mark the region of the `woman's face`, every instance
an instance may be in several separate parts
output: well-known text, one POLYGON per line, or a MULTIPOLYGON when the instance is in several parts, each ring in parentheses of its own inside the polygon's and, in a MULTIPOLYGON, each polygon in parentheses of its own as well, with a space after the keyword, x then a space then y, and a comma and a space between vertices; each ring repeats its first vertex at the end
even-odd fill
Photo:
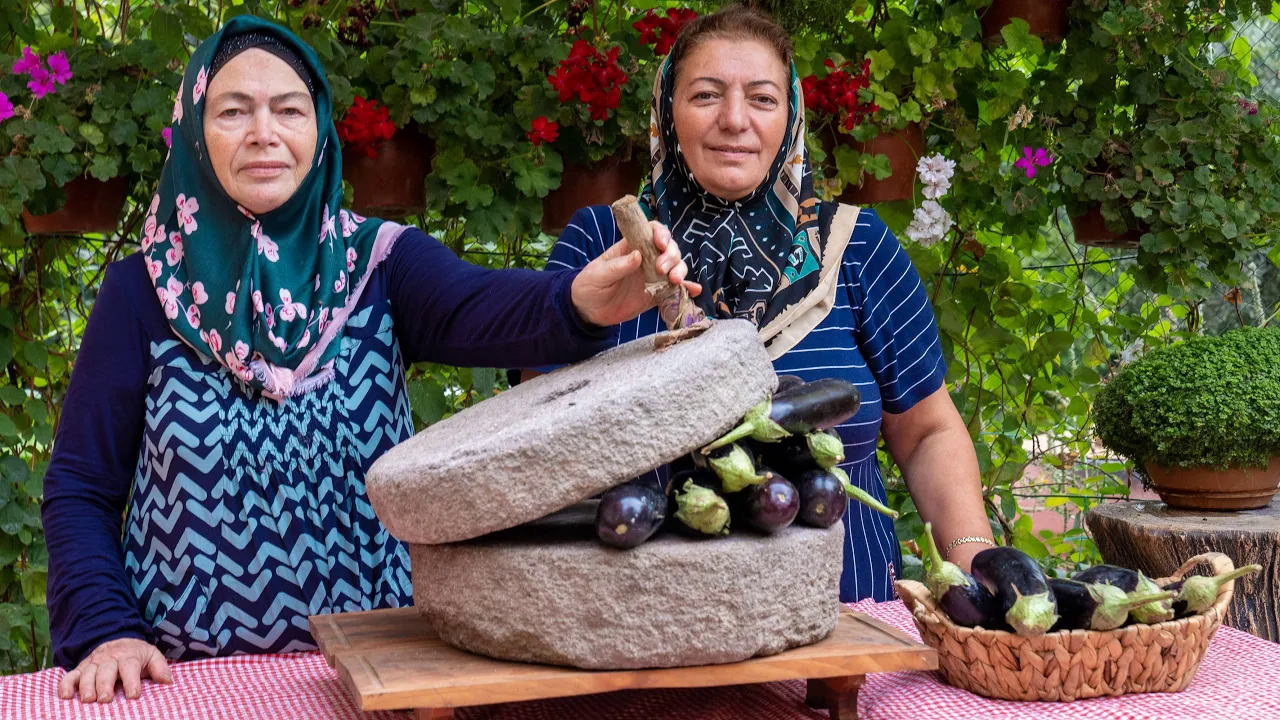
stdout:
POLYGON ((724 200, 733 201, 748 195, 763 182, 782 144, 788 125, 788 71, 773 49, 759 41, 715 39, 700 43, 682 62, 676 84, 673 105, 675 130, 683 156, 697 182, 707 191, 724 200))
POLYGON ((282 205, 291 197, 309 171, 314 156, 318 135, 315 108, 306 84, 286 62, 266 51, 254 48, 237 55, 218 71, 209 85, 204 113, 204 133, 211 163, 222 187, 234 201, 255 214, 265 213, 282 205))

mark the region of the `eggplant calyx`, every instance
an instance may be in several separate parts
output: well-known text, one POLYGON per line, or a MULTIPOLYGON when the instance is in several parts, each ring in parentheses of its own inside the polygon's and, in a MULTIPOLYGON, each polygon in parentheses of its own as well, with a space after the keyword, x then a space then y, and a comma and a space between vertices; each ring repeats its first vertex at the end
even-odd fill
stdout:
POLYGON ((1116 629, 1124 625, 1133 609, 1149 604, 1164 601, 1173 597, 1172 591, 1126 593, 1120 589, 1108 584, 1092 584, 1088 584, 1090 594, 1097 604, 1091 619, 1090 629, 1101 631, 1116 629))
POLYGON ((805 436, 808 449, 815 462, 824 469, 832 469, 845 460, 844 445, 840 438, 835 437, 824 431, 810 432, 805 436))
POLYGON ((690 528, 707 535, 723 535, 729 533, 730 512, 726 501, 711 489, 698 485, 691 480, 687 480, 682 491, 678 490, 675 494, 677 506, 675 517, 690 528))
POLYGON ((969 581, 961 568, 954 564, 944 560, 933 537, 931 523, 925 523, 926 544, 928 552, 930 566, 926 574, 926 584, 933 597, 940 601, 945 593, 951 588, 956 586, 965 587, 969 586, 969 581))
POLYGON ((846 472, 838 467, 829 469, 841 482, 848 497, 858 501, 874 510, 894 519, 899 518, 899 513, 884 505, 874 497, 865 491, 851 483, 846 472))
POLYGON ((705 455, 716 449, 747 437, 763 442, 777 442, 792 435, 769 417, 772 411, 772 398, 767 398, 747 412, 740 424, 721 437, 710 444, 702 448, 701 452, 705 455))
POLYGON ((724 492, 729 493, 734 493, 752 485, 759 485, 772 476, 758 472, 749 453, 740 445, 735 444, 728 453, 720 457, 713 457, 708 460, 708 464, 720 479, 724 492))
MULTIPOLYGON (((1130 610, 1132 617, 1140 623, 1151 624, 1162 622, 1173 619, 1175 615, 1171 600, 1159 600, 1141 605, 1130 610)), ((1159 593, 1164 589, 1143 574, 1139 572, 1139 578, 1135 593, 1159 593)))
POLYGON ((1005 619, 1018 635, 1032 637, 1045 634, 1059 619, 1051 593, 1046 592, 1023 596, 1017 588, 1013 586, 1012 590, 1017 598, 1005 615, 1005 619))
POLYGON ((1177 596, 1177 600, 1185 601, 1187 611, 1196 614, 1203 612, 1211 607, 1215 601, 1219 589, 1228 582, 1263 570, 1262 566, 1257 564, 1244 566, 1226 574, 1215 576, 1192 576, 1185 579, 1183 586, 1177 596))

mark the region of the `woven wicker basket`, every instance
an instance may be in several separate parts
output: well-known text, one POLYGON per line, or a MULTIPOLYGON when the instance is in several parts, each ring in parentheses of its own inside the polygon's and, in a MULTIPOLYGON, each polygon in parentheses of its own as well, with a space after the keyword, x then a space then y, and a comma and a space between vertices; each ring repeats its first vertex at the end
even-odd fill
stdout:
MULTIPOLYGON (((1224 618, 1234 590, 1234 580, 1220 587, 1214 605, 1203 614, 1151 625, 1136 624, 1110 631, 1061 631, 1037 637, 1023 637, 1009 632, 956 626, 938 606, 925 586, 918 582, 905 580, 896 582, 898 593, 910 611, 925 643, 938 651, 940 670, 948 683, 986 697, 1027 701, 1061 701, 1144 692, 1176 692, 1185 689, 1193 679, 1209 643, 1224 618)), ((1198 564, 1209 563, 1216 575, 1234 571, 1232 560, 1220 553, 1208 553, 1189 559, 1172 577, 1157 580, 1160 584, 1180 579, 1198 564)))

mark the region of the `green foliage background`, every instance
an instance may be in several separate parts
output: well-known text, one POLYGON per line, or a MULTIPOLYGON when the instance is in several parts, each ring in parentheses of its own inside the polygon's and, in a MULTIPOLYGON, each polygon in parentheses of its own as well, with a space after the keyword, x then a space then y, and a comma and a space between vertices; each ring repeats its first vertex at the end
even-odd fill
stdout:
MULTIPOLYGON (((1240 36, 1236 29, 1275 23, 1269 1, 1075 0, 1066 42, 1047 46, 1019 23, 1005 28, 998 43, 983 43, 979 21, 986 0, 810 0, 775 4, 795 36, 801 74, 819 72, 825 59, 871 59, 874 81, 866 96, 884 109, 854 133, 862 140, 913 121, 924 123, 929 148, 958 162, 954 186, 942 202, 958 225, 931 248, 904 241, 932 297, 949 363, 948 385, 977 447, 988 514, 997 536, 1061 571, 1096 558, 1080 512, 1105 499, 1128 496, 1127 467, 1098 453, 1093 445, 1094 397, 1126 359, 1185 337, 1273 321, 1280 303, 1280 248, 1269 231, 1279 209, 1276 109, 1256 87, 1276 74, 1251 48, 1267 35, 1240 36), (1112 225, 1149 229, 1137 251, 1108 251, 1075 244, 1069 215, 1097 201, 1112 225), (1025 146, 1045 147, 1058 158, 1032 179, 1013 166, 1025 146), (1061 532, 1033 528, 1032 509, 1060 512, 1061 532), (1256 117, 1240 113, 1237 97, 1262 103, 1256 117), (1010 122, 1025 105, 1032 122, 1010 122), (1241 291, 1235 303, 1221 300, 1230 287, 1241 291)), ((357 94, 382 100, 398 125, 416 124, 436 142, 425 215, 412 219, 468 260, 491 267, 540 267, 555 239, 538 231, 544 197, 559 185, 566 164, 592 162, 616 152, 646 153, 650 86, 658 60, 629 25, 650 7, 682 6, 710 12, 719 2, 647 0, 590 3, 572 28, 569 0, 378 0, 362 44, 338 32, 353 3, 345 0, 137 0, 10 0, 0 3, 0 90, 11 96, 21 115, 0 124, 0 639, 0 672, 33 670, 48 664, 47 558, 38 516, 43 474, 80 336, 105 264, 132 252, 165 154, 161 138, 187 53, 223 19, 248 11, 286 22, 314 46, 327 66, 341 113, 357 94), (575 103, 560 103, 544 78, 576 38, 622 47, 620 63, 630 76, 619 111, 606 122, 591 122, 575 103), (118 233, 103 237, 27 236, 19 213, 60 208, 67 179, 125 177, 131 194, 118 233), (44 54, 66 49, 76 78, 37 103, 8 68, 27 44, 44 54), (562 140, 534 148, 524 134, 539 114, 561 122, 562 140)), ((500 371, 425 365, 410 369, 410 394, 417 423, 423 427, 503 389, 500 371)), ((828 156, 813 136, 809 144, 827 193, 889 170, 885 159, 842 148, 828 156)), ((923 530, 902 483, 891 477, 890 500, 903 512, 898 535, 910 544, 923 530)), ((900 234, 923 197, 876 208, 900 234)))

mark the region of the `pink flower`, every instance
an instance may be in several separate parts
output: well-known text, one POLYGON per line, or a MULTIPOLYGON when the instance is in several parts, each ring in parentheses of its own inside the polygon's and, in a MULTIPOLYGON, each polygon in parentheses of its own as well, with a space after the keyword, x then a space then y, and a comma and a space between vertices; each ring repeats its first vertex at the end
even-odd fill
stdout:
POLYGON ((172 148, 172 127, 165 127, 161 132, 162 137, 167 147, 172 148))
POLYGON ((226 297, 225 312, 230 315, 234 313, 236 298, 236 294, 233 292, 228 292, 226 297))
POLYGON ((181 82, 176 97, 171 120, 175 124, 180 123, 183 117, 183 109, 182 102, 183 88, 181 82))
POLYGON ((208 298, 203 285, 201 282, 195 282, 191 287, 193 299, 196 304, 203 304, 207 302, 208 298))
POLYGON ((40 99, 51 93, 55 90, 55 85, 53 80, 49 73, 43 68, 37 67, 29 73, 31 80, 28 81, 27 86, 36 99, 40 99))
POLYGON ((357 251, 353 248, 348 248, 346 255, 348 272, 353 272, 355 268, 355 261, 358 256, 357 251))
POLYGON ((235 356, 242 361, 247 358, 249 349, 246 343, 242 341, 236 341, 234 348, 235 356))
POLYGON ((198 328, 200 323, 200 313, 198 308, 194 305, 188 305, 186 312, 186 317, 190 325, 194 328, 198 328))
POLYGON ((1044 148, 1036 148, 1033 154, 1032 147, 1024 147, 1023 157, 1015 162, 1015 166, 1024 170, 1027 178, 1034 178, 1036 174, 1036 167, 1044 167, 1050 165, 1053 159, 1052 155, 1048 154, 1044 148))
POLYGON ((262 232, 260 222, 255 222, 251 229, 251 235, 256 241, 258 253, 265 256, 269 262, 277 262, 279 258, 278 249, 278 245, 269 238, 266 234, 262 232))
POLYGON ((205 68, 203 67, 199 70, 193 90, 192 99, 194 103, 199 103, 204 95, 207 85, 208 76, 205 68))
POLYGON ((252 212, 251 212, 242 206, 237 205, 237 210, 242 214, 249 219, 254 220, 255 218, 252 212))
POLYGON ((343 237, 346 238, 354 234, 358 226, 358 221, 353 218, 357 217, 345 210, 340 210, 339 215, 339 221, 343 237))
POLYGON ((222 340, 219 334, 216 330, 211 329, 208 333, 208 338, 207 342, 211 350, 215 354, 219 352, 222 346, 222 340))
POLYGON ((22 57, 12 65, 12 73, 16 75, 23 74, 29 74, 34 70, 41 68, 41 59, 39 55, 32 50, 29 45, 23 49, 22 57))
POLYGON ((309 330, 305 330, 303 335, 299 341, 298 347, 304 347, 308 345, 310 341, 310 334, 309 330))
POLYGON ((149 275, 153 281, 159 277, 163 269, 163 265, 158 261, 147 258, 147 264, 149 275))
POLYGON ((0 92, 0 123, 14 116, 14 111, 12 103, 5 93, 0 92))
POLYGON ((291 321, 295 319, 294 305, 292 301, 291 294, 287 289, 280 289, 279 292, 281 303, 280 317, 282 321, 291 321))
POLYGON ((334 292, 341 292, 346 286, 346 274, 340 271, 339 277, 334 284, 334 292))
POLYGON ((323 243, 327 239, 337 238, 337 232, 335 224, 337 218, 330 214, 327 204, 323 209, 323 218, 319 238, 319 242, 323 243))
POLYGON ((58 85, 65 85, 68 80, 72 79, 73 75, 66 57, 65 52, 60 51, 47 58, 47 64, 52 78, 58 85))
POLYGON ((188 197, 184 194, 179 194, 176 199, 178 219, 184 231, 189 235, 195 231, 198 227, 195 217, 195 213, 199 210, 199 204, 195 197, 188 197))
POLYGON ((167 280, 166 289, 171 296, 179 296, 182 292, 184 288, 182 283, 172 276, 167 280))
POLYGON ((264 305, 260 291, 254 290, 251 295, 254 309, 258 313, 264 312, 264 305))
POLYGON ((172 232, 169 237, 171 247, 166 253, 166 260, 169 266, 177 265, 183 258, 184 252, 180 233, 172 232))
POLYGON ((281 337, 268 332, 269 338, 273 345, 281 351, 286 351, 286 341, 281 337))
POLYGON ((148 213, 153 216, 157 213, 160 201, 158 193, 153 195, 153 198, 150 204, 149 208, 148 213))
POLYGON ((164 299, 164 308, 167 319, 174 319, 179 315, 179 310, 177 300, 171 295, 164 299))
POLYGON ((275 321, 274 306, 267 304, 264 308, 268 328, 275 328, 275 321))
POLYGON ((330 310, 327 306, 320 309, 318 325, 319 332, 323 334, 329 322, 329 316, 330 310))

